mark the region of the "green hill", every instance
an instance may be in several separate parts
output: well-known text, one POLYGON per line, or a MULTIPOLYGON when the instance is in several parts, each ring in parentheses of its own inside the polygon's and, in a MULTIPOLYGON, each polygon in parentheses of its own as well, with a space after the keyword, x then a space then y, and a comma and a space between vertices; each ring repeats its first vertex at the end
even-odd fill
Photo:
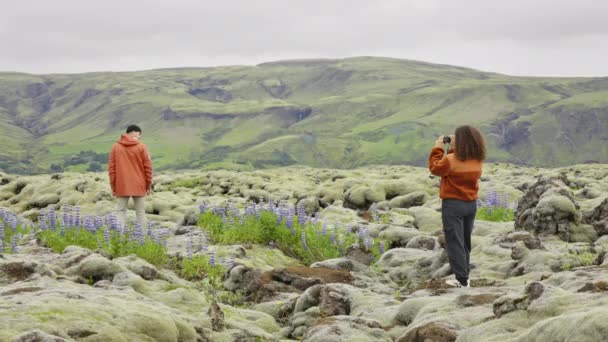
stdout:
POLYGON ((0 169, 7 172, 36 173, 52 170, 82 170, 104 168, 107 150, 129 123, 138 123, 143 129, 143 141, 150 147, 156 169, 187 168, 246 168, 299 164, 321 167, 346 168, 370 164, 424 164, 435 137, 442 133, 450 133, 458 124, 471 123, 482 128, 490 144, 490 161, 503 161, 548 167, 593 161, 608 162, 608 78, 557 78, 515 77, 458 67, 387 58, 360 57, 340 60, 299 60, 268 63, 255 66, 168 69, 136 72, 107 72, 65 75, 35 75, 0 72, 0 169))

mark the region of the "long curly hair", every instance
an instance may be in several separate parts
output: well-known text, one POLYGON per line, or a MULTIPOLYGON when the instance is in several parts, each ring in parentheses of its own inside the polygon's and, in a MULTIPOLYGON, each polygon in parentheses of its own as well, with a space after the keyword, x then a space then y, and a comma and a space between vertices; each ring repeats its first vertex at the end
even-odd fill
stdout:
POLYGON ((455 151, 455 156, 460 160, 476 159, 477 160, 482 161, 486 159, 486 147, 485 140, 481 132, 476 128, 469 125, 465 125, 458 127, 455 131, 455 138, 456 142, 455 151))

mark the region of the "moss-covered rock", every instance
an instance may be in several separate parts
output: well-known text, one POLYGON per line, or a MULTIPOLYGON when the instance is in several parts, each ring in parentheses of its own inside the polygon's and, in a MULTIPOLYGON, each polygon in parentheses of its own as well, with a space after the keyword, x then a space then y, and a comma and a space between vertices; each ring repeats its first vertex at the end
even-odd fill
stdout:
POLYGON ((421 191, 417 191, 406 195, 396 197, 390 200, 389 205, 392 208, 409 208, 415 206, 420 206, 424 204, 427 200, 428 196, 425 192, 421 191))

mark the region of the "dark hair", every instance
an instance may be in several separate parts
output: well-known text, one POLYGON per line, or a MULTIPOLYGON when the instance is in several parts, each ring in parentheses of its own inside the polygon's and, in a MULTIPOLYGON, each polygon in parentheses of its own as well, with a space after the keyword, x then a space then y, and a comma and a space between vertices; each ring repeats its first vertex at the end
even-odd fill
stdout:
POLYGON ((457 128, 455 132, 455 138, 456 142, 455 153, 456 157, 460 160, 476 159, 477 160, 482 161, 486 159, 486 146, 484 138, 479 130, 469 125, 464 125, 457 128))
POLYGON ((136 125, 129 125, 126 130, 126 133, 137 132, 141 133, 142 131, 140 127, 136 125))

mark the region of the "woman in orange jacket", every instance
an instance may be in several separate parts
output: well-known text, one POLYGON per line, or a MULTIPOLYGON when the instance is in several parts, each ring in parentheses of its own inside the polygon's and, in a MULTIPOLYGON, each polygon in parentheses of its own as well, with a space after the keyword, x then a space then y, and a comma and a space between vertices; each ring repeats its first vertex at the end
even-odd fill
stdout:
POLYGON ((470 265, 471 237, 477 208, 478 190, 478 183, 482 173, 483 162, 486 157, 486 147, 484 139, 479 130, 469 125, 457 127, 455 134, 444 140, 444 136, 440 136, 436 141, 429 158, 429 168, 431 173, 441 177, 440 194, 442 201, 442 220, 447 252, 450 265, 455 278, 447 281, 447 285, 470 287, 469 275, 470 265), (450 143, 452 148, 444 155, 443 143, 450 143))

